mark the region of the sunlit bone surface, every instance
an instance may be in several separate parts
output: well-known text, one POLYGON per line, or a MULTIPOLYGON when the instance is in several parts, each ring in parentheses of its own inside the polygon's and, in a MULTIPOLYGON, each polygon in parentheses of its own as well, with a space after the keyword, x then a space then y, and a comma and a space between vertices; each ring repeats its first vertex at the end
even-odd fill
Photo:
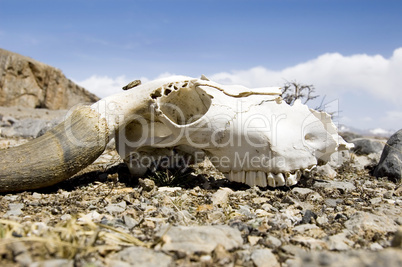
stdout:
POLYGON ((104 115, 110 129, 117 129, 116 142, 118 152, 128 165, 134 175, 143 175, 152 162, 163 156, 171 156, 171 150, 189 155, 198 162, 205 154, 210 160, 229 180, 259 186, 290 186, 296 184, 304 171, 309 171, 317 165, 327 162, 332 154, 339 150, 351 147, 337 134, 337 130, 328 114, 312 110, 298 100, 291 106, 282 101, 280 88, 276 87, 250 89, 242 86, 222 85, 209 80, 203 76, 199 79, 181 76, 173 76, 140 85, 126 92, 106 98, 91 107, 104 115))

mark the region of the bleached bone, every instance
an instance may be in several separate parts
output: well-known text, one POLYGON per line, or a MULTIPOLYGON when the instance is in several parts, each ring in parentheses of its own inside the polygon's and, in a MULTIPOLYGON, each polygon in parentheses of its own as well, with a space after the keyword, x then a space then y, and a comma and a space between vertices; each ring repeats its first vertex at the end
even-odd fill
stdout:
POLYGON ((169 156, 172 151, 189 155, 197 160, 203 155, 207 155, 213 164, 230 180, 245 183, 249 185, 270 186, 295 185, 302 173, 328 160, 330 155, 339 149, 346 149, 350 147, 338 134, 328 114, 311 110, 297 100, 292 107, 282 101, 280 88, 263 88, 251 89, 241 86, 220 85, 203 77, 199 79, 182 76, 173 76, 139 85, 129 90, 103 99, 89 107, 83 107, 74 111, 66 121, 41 137, 19 147, 0 151, 0 192, 31 189, 47 186, 68 178, 95 160, 104 151, 107 141, 115 137, 118 152, 128 165, 132 174, 142 175, 149 166, 137 163, 145 157, 169 156))
MULTIPOLYGON (((142 93, 146 95, 143 105, 137 105, 135 110, 128 110, 133 107, 130 102, 134 93, 106 98, 104 106, 110 105, 121 114, 124 109, 129 111, 123 114, 125 126, 114 127, 120 129, 116 137, 116 144, 120 155, 127 163, 132 173, 139 176, 143 175, 149 166, 141 163, 143 158, 149 158, 144 163, 149 163, 153 159, 171 155, 173 149, 177 153, 191 154, 197 161, 205 153, 213 164, 230 180, 245 183, 249 185, 272 186, 294 185, 300 179, 302 172, 312 170, 317 164, 327 162, 332 154, 339 149, 347 149, 351 146, 340 137, 328 114, 310 109, 299 101, 290 106, 280 99, 281 90, 277 87, 250 89, 242 86, 232 85, 221 85, 204 78, 198 79, 176 76, 155 81, 135 88, 138 99, 143 99, 142 93), (132 120, 126 117, 132 115, 132 120)), ((109 120, 108 126, 114 124, 109 120)))

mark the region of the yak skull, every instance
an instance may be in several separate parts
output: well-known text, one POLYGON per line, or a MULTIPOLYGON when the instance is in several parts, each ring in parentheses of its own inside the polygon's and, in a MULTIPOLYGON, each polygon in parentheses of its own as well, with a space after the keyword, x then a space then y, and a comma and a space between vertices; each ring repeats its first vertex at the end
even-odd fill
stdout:
MULTIPOLYGON (((175 76, 135 87, 131 93, 133 97, 126 97, 125 101, 133 101, 135 93, 139 94, 147 93, 147 101, 143 101, 143 106, 136 105, 136 112, 131 111, 126 113, 129 117, 121 119, 125 125, 120 125, 116 138, 117 149, 121 157, 125 160, 133 174, 142 175, 149 166, 150 158, 169 156, 173 149, 178 153, 190 154, 196 162, 205 155, 229 180, 259 186, 288 186, 296 184, 303 171, 309 171, 318 164, 327 162, 331 154, 340 149, 347 149, 348 145, 338 134, 328 114, 312 110, 298 100, 291 106, 282 101, 280 87, 250 89, 242 86, 222 85, 211 81, 203 76, 199 79, 179 76, 175 76)), ((122 104, 115 103, 114 108, 122 104)))
MULTIPOLYGON (((291 106, 282 101, 280 88, 263 88, 251 89, 241 86, 220 85, 203 77, 199 79, 181 76, 175 76, 141 84, 136 81, 134 88, 102 99, 90 106, 85 106, 75 109, 66 120, 40 137, 20 146, 0 151, 0 192, 20 191, 48 186, 67 179, 93 162, 104 151, 108 141, 114 137, 119 154, 127 162, 132 174, 143 174, 147 167, 136 164, 141 158, 160 156, 169 156, 172 151, 192 156, 194 161, 200 160, 206 155, 215 166, 230 180, 245 183, 251 186, 272 186, 293 185, 298 181, 302 172, 328 160, 334 152, 351 147, 339 135, 328 114, 312 110, 297 101, 291 106)), ((130 84, 126 89, 134 86, 130 84)))

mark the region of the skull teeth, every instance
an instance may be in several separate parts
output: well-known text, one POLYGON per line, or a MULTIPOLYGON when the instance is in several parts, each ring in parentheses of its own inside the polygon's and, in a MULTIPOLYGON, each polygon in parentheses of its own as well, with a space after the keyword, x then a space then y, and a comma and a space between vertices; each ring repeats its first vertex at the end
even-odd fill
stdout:
POLYGON ((296 184, 300 178, 302 174, 302 170, 298 170, 291 173, 290 172, 282 173, 266 173, 262 171, 241 171, 237 172, 231 171, 225 174, 226 178, 231 181, 242 183, 244 183, 250 186, 257 186, 264 187, 268 186, 272 187, 287 186, 291 186, 296 184))

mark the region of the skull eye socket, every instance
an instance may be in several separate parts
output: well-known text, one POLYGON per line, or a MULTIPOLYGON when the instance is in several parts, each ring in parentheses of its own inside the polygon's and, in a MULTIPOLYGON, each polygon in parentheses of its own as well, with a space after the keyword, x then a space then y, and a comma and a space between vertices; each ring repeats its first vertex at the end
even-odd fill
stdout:
POLYGON ((197 87, 183 87, 176 91, 170 91, 168 95, 158 98, 158 104, 161 111, 173 122, 179 125, 185 125, 193 122, 201 118, 209 109, 211 105, 211 97, 204 91, 197 87))

